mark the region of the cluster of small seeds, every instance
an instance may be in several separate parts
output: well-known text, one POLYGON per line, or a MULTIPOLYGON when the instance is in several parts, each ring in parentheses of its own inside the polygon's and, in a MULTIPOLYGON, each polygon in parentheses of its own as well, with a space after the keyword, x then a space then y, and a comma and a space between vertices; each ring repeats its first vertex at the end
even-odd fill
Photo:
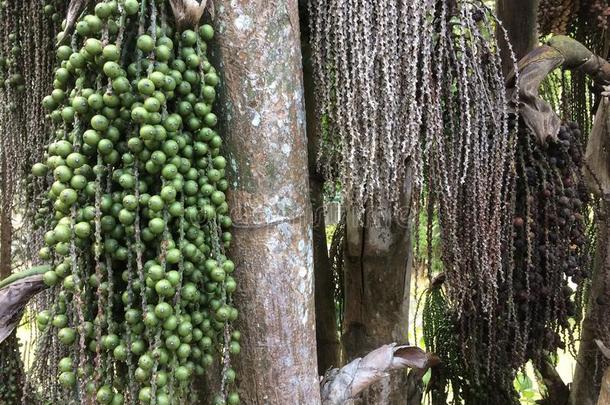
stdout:
POLYGON ((526 359, 540 360, 548 352, 564 347, 563 337, 568 336, 570 331, 569 319, 577 316, 574 291, 570 286, 581 286, 588 278, 587 227, 589 195, 582 178, 583 152, 581 145, 582 134, 575 123, 568 123, 561 127, 557 140, 551 140, 544 146, 538 144, 526 130, 519 137, 519 156, 516 204, 513 222, 515 230, 514 244, 515 252, 515 267, 513 273, 512 297, 508 297, 504 302, 514 302, 517 324, 514 328, 530 336, 522 336, 527 343, 521 359, 515 358, 520 364, 526 359))
POLYGON ((61 12, 63 8, 60 0, 43 0, 43 10, 44 14, 48 17, 54 22, 61 22, 63 17, 61 12))
POLYGON ((582 316, 582 292, 587 282, 590 265, 587 234, 590 197, 582 177, 583 162, 582 135, 575 122, 561 126, 557 139, 541 145, 524 125, 520 126, 517 143, 515 191, 512 209, 512 236, 507 245, 513 250, 513 260, 505 263, 504 277, 498 280, 498 298, 489 315, 492 321, 481 317, 480 308, 472 306, 458 312, 446 298, 441 288, 433 286, 426 292, 423 311, 423 330, 427 348, 440 356, 445 366, 433 372, 432 396, 440 403, 446 403, 447 395, 446 386, 450 384, 457 397, 468 403, 519 403, 513 384, 516 372, 529 361, 538 362, 546 360, 546 356, 573 343, 575 329, 571 324, 578 323, 582 316), (503 325, 494 331, 494 324, 503 325), (494 337, 491 345, 489 335, 494 337))
MULTIPOLYGON (((12 33, 8 35, 8 39, 12 44, 10 52, 7 56, 0 56, 0 80, 4 85, 6 87, 10 87, 20 94, 24 93, 25 89, 24 79, 21 73, 15 70, 16 58, 18 58, 21 52, 21 47, 16 33, 12 33)), ((13 109, 16 107, 14 103, 9 106, 13 109)))
POLYGON ((22 403, 22 389, 24 382, 23 366, 19 349, 18 340, 15 334, 11 334, 0 346, 0 382, 0 403, 7 405, 18 405, 22 403))
POLYGON ((577 12, 578 2, 574 0, 541 0, 538 12, 538 21, 540 33, 545 35, 552 34, 566 34, 569 25, 577 12))
POLYGON ((95 400, 103 404, 140 403, 173 404, 186 398, 194 375, 201 375, 217 361, 224 363, 223 384, 214 404, 239 404, 239 395, 230 389, 236 378, 229 359, 240 352, 240 333, 229 328, 238 315, 230 300, 237 286, 232 274, 236 266, 223 254, 231 242, 229 208, 224 196, 229 184, 224 180, 226 161, 219 151, 223 141, 214 129, 218 120, 212 109, 219 78, 206 56, 207 43, 215 33, 209 25, 176 33, 167 15, 165 1, 102 1, 77 21, 72 37, 59 39, 53 92, 42 100, 55 127, 54 139, 48 146, 44 161, 32 166, 34 175, 54 177, 38 219, 41 226, 52 218, 40 256, 55 267, 44 275, 44 282, 58 290, 58 299, 53 306, 36 317, 40 329, 53 328, 70 354, 58 361, 59 379, 74 402, 95 400))

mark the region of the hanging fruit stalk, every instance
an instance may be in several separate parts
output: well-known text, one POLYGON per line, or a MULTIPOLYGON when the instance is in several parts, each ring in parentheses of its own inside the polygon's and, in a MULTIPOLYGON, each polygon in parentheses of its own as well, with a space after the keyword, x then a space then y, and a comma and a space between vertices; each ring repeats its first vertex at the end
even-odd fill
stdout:
POLYGON ((226 161, 219 151, 223 141, 214 129, 218 119, 212 111, 219 79, 205 52, 215 32, 210 25, 198 26, 200 16, 185 26, 169 16, 166 1, 155 0, 104 1, 87 7, 74 24, 74 33, 60 34, 53 92, 42 100, 54 125, 53 139, 49 144, 43 161, 32 166, 34 175, 54 178, 40 215, 51 216, 40 258, 54 267, 43 275, 44 282, 58 292, 55 304, 37 316, 38 328, 54 330, 68 353, 56 363, 67 402, 116 404, 141 402, 161 405, 193 399, 193 376, 202 374, 216 362, 223 363, 223 382, 215 398, 206 398, 216 404, 238 404, 240 398, 232 389, 236 376, 229 363, 240 351, 240 334, 229 326, 239 315, 231 300, 236 287, 233 262, 224 254, 231 242, 229 209, 224 194, 228 187, 224 174, 226 161))

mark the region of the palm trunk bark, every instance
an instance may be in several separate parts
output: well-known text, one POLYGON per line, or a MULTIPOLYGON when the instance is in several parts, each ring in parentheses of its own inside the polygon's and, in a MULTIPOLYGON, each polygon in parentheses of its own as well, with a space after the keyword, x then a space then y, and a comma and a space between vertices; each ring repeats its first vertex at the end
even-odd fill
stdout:
POLYGON ((307 146, 303 92, 299 21, 297 0, 285 0, 272 2, 237 0, 216 3, 217 50, 224 89, 221 94, 222 116, 226 118, 223 129, 229 158, 231 190, 228 196, 234 224, 234 243, 230 253, 237 265, 238 290, 234 299, 241 314, 236 326, 243 334, 242 354, 235 359, 237 371, 240 376, 239 388, 243 403, 278 405, 295 403, 320 404, 320 397, 316 359, 315 319, 313 283, 312 218, 308 192, 307 146))
MULTIPOLYGON (((610 283, 610 271, 608 271, 610 264, 610 247, 608 219, 607 216, 600 224, 598 236, 598 247, 595 255, 594 276, 591 285, 590 298, 582 328, 579 344, 579 348, 570 397, 570 405, 593 405, 597 404, 600 391, 601 374, 604 370, 599 370, 600 353, 593 339, 599 338, 598 333, 600 325, 597 320, 607 318, 603 316, 603 311, 608 311, 608 305, 599 305, 598 300, 605 294, 610 293, 608 287, 610 283)), ((610 212, 610 201, 604 201, 605 213, 610 212)))
MULTIPOLYGON (((539 0, 497 0, 497 7, 498 17, 502 23, 504 28, 507 32, 512 49, 516 57, 517 61, 536 47, 538 43, 537 22, 537 13, 539 0)), ((506 76, 513 67, 512 59, 508 45, 505 40, 503 33, 499 33, 499 42, 501 50, 503 71, 506 76)))
MULTIPOLYGON (((366 212, 363 226, 348 213, 348 220, 346 230, 345 273, 345 307, 343 343, 348 360, 360 357, 377 347, 390 342, 408 342, 410 284, 412 255, 411 230, 411 215, 401 219, 389 219, 386 212, 370 210, 366 212)), ((391 405, 404 405, 408 398, 408 379, 407 372, 391 374, 370 387, 362 396, 362 404, 391 405)), ((403 188, 404 198, 404 207, 408 207, 411 197, 411 184, 405 184, 403 188)))
POLYGON ((610 368, 608 368, 605 373, 604 377, 602 381, 602 386, 599 398, 598 403, 597 405, 610 405, 610 368))

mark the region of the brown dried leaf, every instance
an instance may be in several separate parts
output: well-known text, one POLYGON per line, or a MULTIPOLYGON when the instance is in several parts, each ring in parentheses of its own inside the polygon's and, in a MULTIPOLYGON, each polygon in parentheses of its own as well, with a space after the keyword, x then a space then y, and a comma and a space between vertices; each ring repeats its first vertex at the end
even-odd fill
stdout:
POLYGON ((45 289, 46 287, 42 280, 42 275, 35 275, 16 281, 1 289, 0 290, 0 343, 2 343, 13 331, 17 326, 21 318, 24 309, 30 299, 39 292, 45 289))
POLYGON ((395 343, 390 345, 385 345, 373 351, 364 357, 356 359, 340 369, 333 369, 327 372, 321 384, 322 404, 327 405, 338 405, 347 403, 372 384, 389 375, 389 372, 409 367, 419 369, 425 369, 429 367, 430 356, 420 348, 402 345, 398 347, 395 343))
POLYGON ((548 138, 555 139, 559 131, 561 121, 549 104, 540 97, 539 88, 541 83, 551 71, 561 66, 565 69, 577 69, 590 76, 596 84, 610 84, 610 64, 602 58, 595 55, 583 45, 574 39, 560 35, 551 38, 547 44, 537 48, 520 60, 518 64, 518 79, 513 71, 507 78, 507 86, 509 98, 512 104, 516 108, 528 127, 537 137, 540 143, 545 143, 548 138))
POLYGON ((429 355, 420 348, 412 346, 397 346, 394 351, 394 355, 392 361, 392 365, 393 369, 399 369, 408 367, 413 368, 423 369, 427 367, 429 363, 429 355))
POLYGON ((598 347, 604 356, 605 357, 608 359, 610 359, 610 349, 604 345, 604 344, 601 340, 597 339, 595 339, 595 342, 598 347))
POLYGON ((207 0, 170 0, 170 4, 179 30, 192 29, 198 25, 205 10, 207 4, 207 0))
POLYGON ((548 138, 556 139, 560 129, 561 121, 550 105, 539 96, 539 88, 541 83, 551 71, 562 65, 564 59, 560 52, 547 44, 536 49, 524 57, 518 64, 519 75, 517 81, 513 71, 508 78, 508 93, 509 99, 520 115, 529 129, 536 135, 540 143, 545 143, 548 138))
POLYGON ((71 1, 68 7, 66 18, 66 25, 64 30, 59 41, 58 40, 58 45, 65 42, 69 35, 71 35, 73 29, 75 25, 77 19, 81 13, 87 6, 91 0, 71 0, 71 1))

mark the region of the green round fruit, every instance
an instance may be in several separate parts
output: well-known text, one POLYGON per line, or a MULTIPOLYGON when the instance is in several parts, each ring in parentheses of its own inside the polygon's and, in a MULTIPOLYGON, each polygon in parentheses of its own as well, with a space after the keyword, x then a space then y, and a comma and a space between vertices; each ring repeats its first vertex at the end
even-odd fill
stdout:
POLYGON ((232 277, 227 277, 226 281, 225 282, 225 289, 227 293, 231 293, 230 294, 235 292, 237 288, 237 285, 235 281, 232 277))
POLYGON ((143 123, 148 121, 150 116, 149 112, 143 107, 137 106, 139 107, 134 107, 131 112, 131 119, 137 123, 143 123))
POLYGON ((60 329, 58 333, 58 337, 60 341, 61 342, 66 345, 70 345, 74 343, 76 339, 76 333, 73 328, 66 327, 61 329, 60 329))
POLYGON ((130 174, 126 173, 122 174, 119 178, 119 184, 124 188, 122 189, 131 190, 135 188, 135 182, 136 180, 134 176, 130 174))
POLYGON ((169 264, 175 264, 179 263, 182 257, 182 255, 179 249, 169 249, 167 253, 166 259, 169 264))
POLYGON ((138 360, 138 364, 142 369, 147 370, 147 371, 152 369, 154 365, 154 361, 151 355, 149 354, 143 354, 138 360))
POLYGON ((169 317, 163 322, 163 329, 167 331, 175 331, 178 326, 178 320, 176 316, 173 315, 169 317))
POLYGON ((240 398, 238 393, 236 392, 230 392, 227 398, 227 405, 239 405, 240 403, 240 398))
MULTIPOLYGON (((120 52, 119 48, 115 45, 113 44, 109 44, 104 47, 102 53, 103 58, 108 61, 118 61, 120 57, 120 52)), ((128 0, 126 2, 126 6, 127 8, 127 3, 130 1, 128 0)))
POLYGON ((174 375, 177 380, 182 382, 187 381, 190 377, 191 374, 187 367, 182 366, 178 366, 174 372, 174 375))
POLYGON ((199 33, 201 37, 204 41, 210 41, 214 36, 214 30, 212 26, 207 24, 205 24, 200 27, 199 33))
POLYGON ((114 78, 112 81, 112 87, 114 91, 118 94, 122 95, 130 90, 130 84, 128 79, 122 76, 121 76, 114 78))
POLYGON ((103 52, 103 46, 100 40, 93 38, 88 38, 85 42, 84 47, 87 52, 92 55, 97 55, 103 52))
POLYGON ((234 369, 230 368, 226 370, 225 376, 228 383, 232 383, 235 381, 236 377, 236 373, 234 369))
POLYGON ((104 385, 97 391, 96 398, 97 401, 102 404, 109 404, 112 400, 114 396, 113 392, 110 386, 104 385))
POLYGON ((160 197, 166 202, 170 203, 175 201, 177 194, 177 193, 176 189, 172 186, 164 186, 161 190, 160 197))
POLYGON ((156 404, 159 405, 170 405, 171 403, 171 401, 166 393, 165 393, 162 392, 157 395, 156 404))
POLYGON ((151 232, 156 235, 159 235, 163 233, 165 229, 165 222, 163 219, 159 218, 154 218, 149 221, 149 225, 148 226, 151 232))
POLYGON ((225 271, 227 274, 231 274, 234 271, 235 267, 234 263, 230 260, 227 260, 223 262, 222 266, 225 271))
POLYGON ((161 302, 155 306, 154 313, 156 317, 163 320, 168 318, 168 317, 172 315, 173 311, 173 309, 170 304, 163 302, 161 302))
POLYGON ((70 57, 72 54, 72 48, 66 45, 63 45, 57 48, 56 54, 57 58, 61 61, 67 61, 70 57))
POLYGON ((113 7, 108 3, 97 3, 95 7, 95 14, 98 18, 102 19, 106 19, 107 18, 111 15, 113 11, 113 7))
POLYGON ((213 281, 218 282, 222 282, 225 280, 226 274, 225 276, 225 272, 222 268, 218 267, 216 267, 210 271, 210 277, 213 281))
POLYGON ((69 167, 65 166, 62 165, 55 168, 53 173, 56 180, 66 183, 69 182, 72 177, 72 171, 69 167))
POLYGON ((36 321, 41 324, 46 325, 49 323, 50 319, 50 312, 47 310, 42 310, 36 317, 36 321))
POLYGON ((168 350, 172 351, 176 351, 180 345, 181 343, 179 337, 175 335, 170 335, 165 341, 165 346, 168 350))
POLYGON ((241 350, 241 348, 239 342, 235 341, 231 341, 229 348, 229 352, 234 355, 239 354, 241 350))
POLYGON ((48 171, 48 167, 45 165, 41 163, 37 163, 33 165, 32 170, 32 174, 38 177, 42 177, 46 175, 48 171))
POLYGON ((127 15, 134 15, 138 13, 139 9, 139 2, 136 0, 125 0, 124 4, 123 5, 125 11, 127 15))
POLYGON ((181 276, 179 272, 175 270, 170 270, 172 271, 168 271, 166 276, 167 280, 169 280, 172 285, 172 286, 176 287, 180 284, 181 276))
POLYGON ((88 25, 91 33, 97 33, 101 30, 102 26, 102 22, 100 18, 98 16, 89 14, 84 17, 84 20, 88 25))
POLYGON ((150 387, 143 387, 145 388, 141 388, 138 394, 138 399, 142 402, 146 404, 151 402, 152 395, 150 387))
POLYGON ((43 282, 48 286, 53 286, 57 284, 59 280, 59 278, 55 272, 53 271, 48 271, 44 273, 43 278, 43 282))
POLYGON ((165 275, 165 271, 162 266, 155 264, 148 269, 147 275, 153 279, 155 281, 161 280, 165 275))
POLYGON ((93 116, 90 123, 93 129, 102 132, 107 130, 109 125, 109 119, 102 115, 97 115, 93 116))
POLYGON ((74 372, 68 371, 70 372, 62 372, 59 376, 59 380, 60 384, 67 388, 70 388, 74 386, 76 382, 76 376, 74 372))
POLYGON ((125 320, 130 324, 136 324, 140 321, 141 317, 140 314, 140 310, 132 308, 125 312, 125 320))
POLYGON ((105 139, 101 139, 98 144, 97 146, 97 150, 103 155, 107 155, 111 154, 114 150, 114 145, 111 140, 105 139))
POLYGON ((83 238, 83 239, 89 237, 91 233, 91 227, 89 223, 85 222, 80 222, 76 224, 74 229, 75 233, 78 237, 83 238))
POLYGON ((82 175, 74 175, 70 181, 70 186, 77 190, 81 190, 85 188, 88 184, 86 177, 82 175))
POLYGON ((179 324, 178 329, 178 334, 182 337, 186 337, 191 334, 192 334, 193 328, 192 324, 189 322, 183 322, 179 324))
POLYGON ((166 297, 166 298, 173 297, 175 294, 175 290, 169 281, 165 279, 163 279, 158 281, 155 285, 155 290, 159 296, 166 297))
POLYGON ((206 84, 211 85, 209 86, 215 87, 219 84, 220 80, 217 74, 213 73, 208 73, 210 74, 206 74, 204 79, 206 84))
POLYGON ((112 401, 111 400, 111 405, 123 405, 124 403, 124 397, 122 394, 118 393, 114 395, 112 401))
POLYGON ((128 351, 126 346, 122 344, 118 344, 113 351, 113 354, 114 358, 120 361, 126 361, 128 356, 128 351))
POLYGON ((161 172, 162 176, 167 180, 172 180, 177 177, 175 176, 178 174, 178 170, 176 166, 172 164, 168 164, 163 167, 163 168, 161 172))
POLYGON ((145 35, 140 35, 137 40, 137 47, 143 52, 147 53, 151 52, 154 48, 155 44, 153 39, 149 35, 143 34, 145 35))
POLYGON ((58 366, 60 372, 69 372, 73 370, 73 362, 72 358, 68 357, 64 357, 59 361, 58 366))
POLYGON ((105 349, 111 351, 109 350, 113 350, 120 345, 120 338, 115 334, 109 334, 111 335, 104 336, 102 339, 102 344, 105 349))
POLYGON ((112 61, 109 61, 104 64, 103 69, 104 74, 111 79, 115 79, 119 77, 122 73, 121 67, 116 62, 112 61))
POLYGON ((48 95, 49 96, 45 96, 42 101, 43 107, 47 109, 48 110, 54 110, 58 105, 56 101, 54 100, 52 96, 48 95))
POLYGON ((101 138, 98 132, 94 130, 91 129, 87 130, 83 133, 83 139, 84 143, 92 147, 97 147, 98 144, 101 138))
POLYGON ((144 79, 140 79, 137 84, 138 91, 142 94, 145 95, 149 95, 149 96, 153 94, 155 90, 155 86, 152 80, 145 78, 144 79))
POLYGON ((132 342, 131 346, 131 350, 133 354, 139 355, 143 354, 145 351, 147 346, 144 341, 140 340, 136 340, 132 342))
POLYGON ((194 31, 190 30, 186 30, 182 32, 181 37, 181 45, 187 47, 191 47, 195 45, 197 41, 197 35, 194 31))
POLYGON ((170 60, 171 56, 171 49, 165 45, 160 45, 155 48, 155 56, 157 60, 163 62, 167 62, 170 60))
POLYGON ((61 192, 59 196, 59 200, 64 204, 69 207, 77 201, 78 195, 75 190, 74 190, 70 188, 67 188, 62 191, 61 192))

